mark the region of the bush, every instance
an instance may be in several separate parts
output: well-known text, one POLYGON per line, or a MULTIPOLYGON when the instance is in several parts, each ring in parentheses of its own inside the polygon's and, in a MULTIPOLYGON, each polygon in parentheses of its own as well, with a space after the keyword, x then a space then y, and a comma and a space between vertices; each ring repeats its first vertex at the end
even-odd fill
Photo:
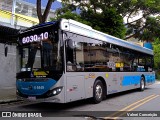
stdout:
POLYGON ((156 79, 159 80, 160 80, 160 70, 156 71, 156 79))
POLYGON ((160 74, 157 74, 157 80, 160 80, 160 74))

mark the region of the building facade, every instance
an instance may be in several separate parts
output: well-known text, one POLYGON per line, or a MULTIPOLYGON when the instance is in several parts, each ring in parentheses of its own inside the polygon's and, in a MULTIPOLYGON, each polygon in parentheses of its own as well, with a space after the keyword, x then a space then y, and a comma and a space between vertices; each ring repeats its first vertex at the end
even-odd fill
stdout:
MULTIPOLYGON (((30 27, 36 24, 38 24, 39 21, 38 20, 36 10, 36 3, 32 2, 35 0, 31 1, 27 0, 1 0, 0 3, 0 15, 1 13, 0 20, 0 25, 2 25, 18 29, 23 28, 30 27)), ((54 11, 55 10, 51 9, 48 17, 48 21, 51 17, 54 17, 54 11)), ((42 12, 44 12, 45 8, 45 7, 42 6, 42 12)))

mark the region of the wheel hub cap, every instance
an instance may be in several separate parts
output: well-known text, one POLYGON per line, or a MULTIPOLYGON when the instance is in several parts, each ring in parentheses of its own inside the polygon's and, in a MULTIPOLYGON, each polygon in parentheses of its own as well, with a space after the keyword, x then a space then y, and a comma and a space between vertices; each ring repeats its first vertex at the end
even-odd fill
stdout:
POLYGON ((102 89, 100 85, 97 85, 96 88, 96 96, 97 98, 101 98, 102 96, 102 89))

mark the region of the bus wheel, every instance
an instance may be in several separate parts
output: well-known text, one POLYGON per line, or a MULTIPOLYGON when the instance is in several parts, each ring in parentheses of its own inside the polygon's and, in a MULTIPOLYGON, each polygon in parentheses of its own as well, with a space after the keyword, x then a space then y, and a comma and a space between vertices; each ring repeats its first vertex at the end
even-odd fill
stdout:
POLYGON ((100 80, 96 80, 93 87, 93 102, 96 103, 96 104, 101 102, 103 98, 103 92, 104 94, 103 89, 103 85, 101 81, 100 80))
POLYGON ((145 82, 144 77, 141 77, 140 86, 140 91, 144 91, 145 87, 145 82))

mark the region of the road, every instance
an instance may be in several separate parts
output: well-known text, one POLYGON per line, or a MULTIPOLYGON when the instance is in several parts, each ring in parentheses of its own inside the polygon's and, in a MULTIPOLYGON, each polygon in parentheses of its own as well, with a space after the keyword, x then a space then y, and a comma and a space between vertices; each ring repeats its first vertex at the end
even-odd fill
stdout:
MULTIPOLYGON (((6 111, 24 114, 24 115, 29 113, 26 112, 37 113, 41 113, 36 115, 39 115, 43 117, 41 118, 32 118, 35 120, 40 120, 44 118, 48 120, 96 120, 94 117, 105 120, 109 119, 138 120, 157 120, 160 118, 160 81, 155 84, 147 87, 144 92, 140 92, 137 90, 133 90, 125 92, 107 96, 107 99, 98 104, 92 104, 90 100, 91 99, 85 100, 83 100, 66 104, 44 103, 25 103, 27 102, 16 103, 1 105, 0 107, 0 111, 6 111), (151 117, 141 117, 147 115, 151 117), (128 117, 123 117, 124 115, 128 117), (72 116, 76 116, 77 117, 72 117, 72 116)), ((17 113, 13 115, 16 117, 17 113)), ((18 119, 16 118, 11 118, 16 120, 18 119)), ((24 118, 27 119, 29 118, 24 118)))

